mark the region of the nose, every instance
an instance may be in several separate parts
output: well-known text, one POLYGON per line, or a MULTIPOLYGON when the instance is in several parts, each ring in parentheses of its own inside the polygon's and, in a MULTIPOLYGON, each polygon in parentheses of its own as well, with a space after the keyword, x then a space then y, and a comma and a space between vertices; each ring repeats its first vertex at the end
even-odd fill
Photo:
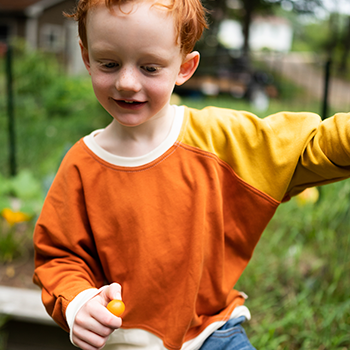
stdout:
POLYGON ((116 87, 118 91, 126 91, 137 92, 141 89, 141 85, 137 69, 132 67, 125 67, 120 70, 116 81, 116 87))

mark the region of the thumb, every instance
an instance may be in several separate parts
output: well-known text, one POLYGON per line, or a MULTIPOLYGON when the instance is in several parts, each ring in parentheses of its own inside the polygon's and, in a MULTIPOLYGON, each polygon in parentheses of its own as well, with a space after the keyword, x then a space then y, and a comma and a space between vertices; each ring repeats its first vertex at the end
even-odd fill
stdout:
POLYGON ((121 285, 117 283, 113 283, 111 284, 105 288, 104 289, 101 294, 103 294, 104 300, 105 298, 106 303, 110 302, 110 301, 115 299, 122 300, 121 291, 121 285))

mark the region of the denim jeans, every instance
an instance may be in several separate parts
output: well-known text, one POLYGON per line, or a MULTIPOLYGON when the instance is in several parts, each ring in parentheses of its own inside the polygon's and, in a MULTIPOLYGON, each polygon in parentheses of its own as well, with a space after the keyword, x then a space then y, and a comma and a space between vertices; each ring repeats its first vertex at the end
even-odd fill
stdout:
POLYGON ((245 321, 245 317, 241 316, 240 318, 234 319, 229 320, 226 324, 213 333, 207 339, 199 350, 256 350, 250 343, 242 326, 241 327, 241 323, 245 321))

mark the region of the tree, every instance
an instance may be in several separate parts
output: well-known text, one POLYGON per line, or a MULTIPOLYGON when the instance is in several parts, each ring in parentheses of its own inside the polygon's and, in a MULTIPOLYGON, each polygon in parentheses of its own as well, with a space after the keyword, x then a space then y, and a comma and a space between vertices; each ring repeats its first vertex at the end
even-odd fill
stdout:
POLYGON ((219 0, 217 1, 207 0, 202 1, 206 7, 207 6, 210 11, 210 21, 213 25, 213 32, 217 31, 218 23, 225 17, 235 18, 241 22, 243 30, 244 42, 242 49, 244 55, 249 56, 250 47, 249 49, 250 28, 253 17, 257 14, 272 14, 275 7, 281 5, 286 8, 289 8, 294 11, 301 14, 313 14, 317 8, 323 7, 322 0, 219 0))
POLYGON ((243 54, 248 57, 250 49, 249 46, 250 32, 250 28, 254 13, 255 14, 265 12, 263 13, 271 12, 272 8, 275 4, 275 2, 268 2, 261 0, 244 0, 242 1, 244 12, 243 10, 243 15, 241 19, 243 31, 244 40, 243 47, 243 54))

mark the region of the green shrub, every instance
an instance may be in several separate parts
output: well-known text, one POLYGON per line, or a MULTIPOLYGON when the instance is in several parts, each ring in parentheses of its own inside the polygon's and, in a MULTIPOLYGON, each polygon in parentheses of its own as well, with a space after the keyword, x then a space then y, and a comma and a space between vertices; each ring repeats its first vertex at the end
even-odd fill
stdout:
POLYGON ((40 182, 36 180, 30 171, 26 170, 20 172, 17 176, 10 178, 6 178, 0 174, 0 261, 10 261, 20 256, 31 246, 31 241, 33 225, 37 216, 40 213, 44 197, 40 182))
MULTIPOLYGON (((296 199, 280 206, 258 245, 252 260, 235 287, 244 291, 250 296, 246 303, 252 313, 252 320, 245 326, 254 346, 260 350, 343 350, 350 349, 350 304, 349 299, 350 251, 350 211, 349 206, 350 184, 348 180, 321 188, 320 198, 316 204, 306 204, 302 208, 296 199)), ((111 118, 99 105, 94 97, 89 78, 81 77, 67 77, 52 56, 47 56, 42 53, 16 51, 15 109, 19 176, 13 179, 7 179, 7 151, 0 152, 0 211, 6 208, 12 208, 13 198, 20 197, 20 210, 34 217, 41 205, 42 188, 45 182, 47 189, 66 150, 81 137, 93 130, 107 125, 111 118)), ((194 100, 184 99, 180 102, 197 109, 212 105, 240 110, 252 110, 250 105, 246 101, 220 97, 194 100)), ((20 244, 13 244, 13 240, 21 241, 17 233, 8 238, 9 231, 0 230, 0 247, 8 247, 0 253, 0 258, 12 259, 20 253, 16 248, 20 244)), ((0 149, 7 150, 7 124, 4 92, 0 89, 0 149)), ((297 111, 299 107, 292 101, 272 100, 268 111, 261 113, 252 111, 263 117, 281 110, 297 111)), ((320 106, 315 103, 302 109, 319 112, 320 106)), ((18 226, 20 233, 24 226, 18 226)))
MULTIPOLYGON (((18 169, 31 169, 33 174, 43 179, 55 173, 62 157, 69 147, 92 130, 107 125, 110 120, 109 116, 99 104, 94 95, 89 76, 73 77, 66 75, 55 56, 39 51, 27 51, 21 42, 16 42, 14 53, 14 87, 16 146, 16 155, 18 169)), ((5 91, 0 88, 0 147, 3 151, 0 155, 0 173, 8 175, 8 145, 6 103, 5 91)), ((3 71, 0 77, 3 82, 0 86, 5 86, 3 71)))
POLYGON ((320 349, 343 350, 350 348, 350 303, 349 299, 350 249, 350 207, 349 203, 350 191, 350 179, 342 182, 322 187, 318 203, 301 206, 296 199, 280 206, 258 245, 252 260, 238 283, 237 288, 249 294, 247 305, 252 313, 252 319, 246 328, 254 346, 259 350, 278 349, 320 349))

